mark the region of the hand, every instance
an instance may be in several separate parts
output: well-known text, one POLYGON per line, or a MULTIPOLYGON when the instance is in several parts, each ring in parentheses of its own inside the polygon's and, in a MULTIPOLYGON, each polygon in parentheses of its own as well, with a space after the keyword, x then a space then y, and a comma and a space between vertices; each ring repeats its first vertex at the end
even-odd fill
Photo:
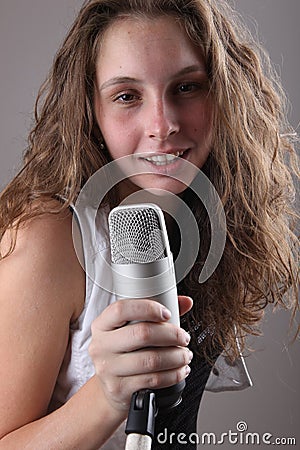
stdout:
MULTIPOLYGON (((166 321, 171 317, 167 310, 157 302, 150 300, 126 300, 118 301, 108 306, 98 318, 92 323, 92 340, 89 348, 89 352, 94 363, 96 374, 101 383, 105 396, 112 407, 118 410, 128 410, 132 393, 142 389, 156 389, 173 385, 184 379, 189 373, 189 366, 192 356, 191 352, 186 348, 190 339, 189 335, 182 329, 166 321), (133 321, 140 322, 127 324, 133 321)), ((192 306, 192 301, 189 297, 179 296, 179 304, 180 314, 187 312, 192 306)))

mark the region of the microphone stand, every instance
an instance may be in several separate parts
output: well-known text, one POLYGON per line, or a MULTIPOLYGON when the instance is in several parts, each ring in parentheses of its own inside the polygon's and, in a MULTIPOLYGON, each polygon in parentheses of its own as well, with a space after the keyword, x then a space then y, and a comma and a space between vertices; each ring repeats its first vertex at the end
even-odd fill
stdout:
POLYGON ((155 419, 159 411, 165 413, 180 404, 182 399, 182 395, 185 385, 185 380, 182 381, 172 386, 155 390, 144 389, 132 394, 128 417, 125 432, 127 435, 125 450, 150 450, 151 447, 155 429, 155 419))
POLYGON ((125 450, 151 450, 152 441, 154 436, 155 420, 157 413, 157 408, 155 398, 155 392, 146 389, 133 393, 126 426, 125 432, 127 435, 125 450))

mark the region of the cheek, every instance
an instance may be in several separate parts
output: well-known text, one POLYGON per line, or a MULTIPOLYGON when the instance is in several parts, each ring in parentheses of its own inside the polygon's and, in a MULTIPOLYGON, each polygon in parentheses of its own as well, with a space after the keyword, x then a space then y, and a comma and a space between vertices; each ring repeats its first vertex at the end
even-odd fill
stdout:
POLYGON ((95 102, 95 114, 97 122, 106 145, 113 159, 123 156, 122 152, 124 148, 122 136, 123 134, 122 126, 118 122, 100 103, 97 99, 95 102))
POLYGON ((100 126, 101 131, 107 147, 113 159, 116 159, 133 153, 135 147, 134 143, 134 139, 135 135, 124 122, 120 122, 110 119, 101 121, 102 127, 100 126))
POLYGON ((213 112, 211 106, 206 106, 201 108, 197 115, 195 113, 191 118, 191 123, 193 130, 194 135, 199 138, 203 141, 203 138, 208 144, 211 140, 212 134, 213 112))
POLYGON ((133 113, 122 111, 121 113, 113 110, 106 111, 104 110, 102 115, 98 122, 104 139, 112 157, 115 158, 128 155, 134 153, 139 146, 142 132, 140 125, 140 117, 133 113))

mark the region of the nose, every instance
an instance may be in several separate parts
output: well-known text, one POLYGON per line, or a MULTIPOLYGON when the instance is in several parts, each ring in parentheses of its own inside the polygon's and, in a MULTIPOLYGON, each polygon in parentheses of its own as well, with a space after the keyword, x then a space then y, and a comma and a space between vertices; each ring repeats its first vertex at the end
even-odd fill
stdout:
POLYGON ((174 135, 178 133, 180 129, 179 122, 176 112, 175 108, 164 99, 158 99, 151 103, 151 105, 148 105, 148 113, 145 119, 145 132, 146 136, 154 140, 160 141, 162 142, 168 139, 172 135, 174 135))

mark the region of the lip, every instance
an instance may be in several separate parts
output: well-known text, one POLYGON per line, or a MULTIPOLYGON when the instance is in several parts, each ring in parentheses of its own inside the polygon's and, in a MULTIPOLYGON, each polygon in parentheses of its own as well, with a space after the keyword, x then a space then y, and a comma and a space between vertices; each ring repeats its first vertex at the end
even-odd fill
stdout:
POLYGON ((151 173, 166 175, 172 175, 170 174, 175 173, 180 169, 182 165, 182 161, 188 159, 191 150, 189 147, 185 149, 174 149, 166 151, 154 152, 148 152, 137 154, 134 156, 149 169, 151 173), (148 158, 174 154, 175 156, 178 152, 182 154, 166 164, 154 164, 156 163, 147 159, 148 158))
POLYGON ((189 150, 191 149, 187 148, 172 148, 172 149, 157 151, 151 151, 147 152, 139 153, 135 155, 137 158, 141 158, 143 159, 149 157, 164 155, 167 155, 181 153, 183 154, 189 150))

